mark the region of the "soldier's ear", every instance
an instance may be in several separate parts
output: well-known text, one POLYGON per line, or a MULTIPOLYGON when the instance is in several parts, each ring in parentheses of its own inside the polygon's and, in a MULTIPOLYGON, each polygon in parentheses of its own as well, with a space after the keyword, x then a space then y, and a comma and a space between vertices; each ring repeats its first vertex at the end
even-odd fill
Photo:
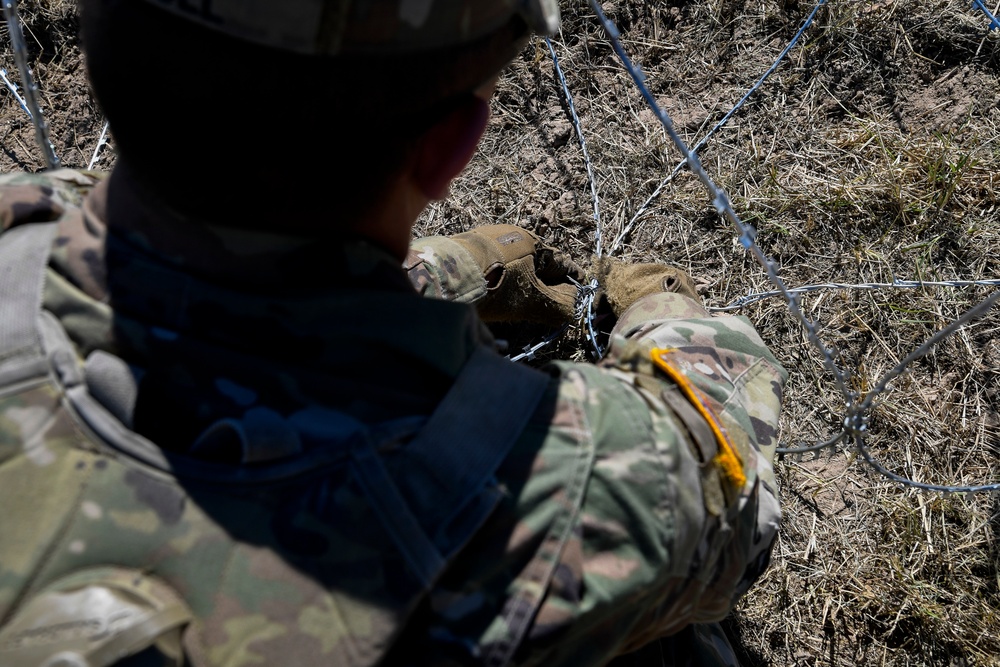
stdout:
POLYGON ((463 170, 473 156, 487 125, 489 117, 489 103, 479 95, 470 94, 450 112, 430 128, 418 139, 412 173, 414 182, 423 194, 431 200, 440 200, 447 196, 451 181, 463 170))

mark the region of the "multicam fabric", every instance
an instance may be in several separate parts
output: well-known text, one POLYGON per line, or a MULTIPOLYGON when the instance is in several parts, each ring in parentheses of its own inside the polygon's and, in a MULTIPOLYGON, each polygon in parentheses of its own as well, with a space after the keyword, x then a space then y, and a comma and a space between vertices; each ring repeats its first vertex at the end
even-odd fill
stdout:
MULTIPOLYGON (((392 462, 477 347, 491 340, 470 306, 416 295, 396 261, 360 240, 332 246, 210 229, 145 229, 141 223, 107 225, 104 184, 83 201, 96 178, 66 171, 44 176, 13 175, 0 180, 0 219, 4 228, 30 221, 59 220, 44 299, 83 359, 98 351, 124 359, 139 387, 132 407, 107 406, 156 456, 110 446, 66 407, 65 388, 54 382, 0 390, 0 621, 6 624, 23 601, 69 573, 110 564, 145 572, 181 595, 195 617, 184 633, 184 646, 192 665, 439 664, 598 665, 690 624, 721 620, 765 567, 779 517, 771 463, 784 372, 743 317, 709 317, 695 301, 667 293, 641 300, 620 318, 608 357, 600 366, 562 362, 549 365, 551 389, 496 475, 499 505, 414 609, 398 606, 412 597, 412 577, 392 547, 380 535, 359 490, 332 472, 308 469, 264 482, 253 479, 337 447, 335 413, 383 430, 379 452, 400 481, 407 478, 392 462), (674 385, 652 362, 651 348, 670 348, 673 361, 702 392, 740 451, 747 482, 738 493, 728 493, 675 407, 674 385), (224 447, 193 447, 218 420, 253 422, 299 438, 302 446, 283 460, 245 465, 224 447), (329 516, 330 507, 350 508, 344 516, 329 516)), ((422 294, 456 297, 478 291, 478 269, 440 245, 432 252, 418 243, 407 265, 422 294)))
POLYGON ((406 52, 445 47, 478 38, 500 27, 514 15, 521 15, 531 29, 541 34, 552 34, 559 28, 559 10, 555 0, 450 0, 370 0, 355 2, 340 0, 206 0, 191 2, 184 0, 148 0, 153 4, 218 31, 268 46, 309 54, 326 55, 357 51, 406 52))
POLYGON ((486 282, 474 258, 468 250, 448 237, 440 236, 434 236, 413 240, 403 265, 413 285, 421 296, 460 303, 473 303, 487 295, 486 282))

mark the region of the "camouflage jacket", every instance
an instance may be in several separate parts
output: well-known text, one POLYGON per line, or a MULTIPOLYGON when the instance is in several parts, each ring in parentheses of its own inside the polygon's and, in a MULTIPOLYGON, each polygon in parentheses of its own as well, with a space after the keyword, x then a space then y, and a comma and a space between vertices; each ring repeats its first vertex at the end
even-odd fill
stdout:
POLYGON ((181 595, 191 614, 180 641, 194 666, 364 664, 392 645, 386 664, 595 665, 691 624, 721 620, 766 566, 779 519, 772 459, 784 372, 744 317, 709 317, 698 303, 670 293, 642 299, 619 320, 607 358, 601 364, 549 363, 546 394, 495 474, 496 506, 407 615, 403 629, 393 628, 392 596, 406 588, 407 568, 369 533, 370 517, 350 483, 303 473, 287 482, 235 483, 278 460, 295 462, 325 451, 306 436, 333 412, 382 430, 379 454, 403 483, 407 472, 390 467, 415 432, 414 419, 431 414, 471 355, 493 339, 468 304, 486 289, 477 266, 454 242, 438 237, 416 241, 402 271, 393 259, 362 240, 329 244, 201 228, 151 232, 141 224, 106 227, 104 184, 85 200, 96 178, 66 170, 46 175, 13 175, 0 180, 0 223, 3 229, 50 219, 58 222, 45 283, 44 309, 69 337, 79 361, 105 356, 124 361, 137 381, 137 394, 105 398, 110 427, 148 438, 148 459, 110 447, 73 410, 59 382, 0 388, 0 626, 9 622, 21 604, 54 582, 86 568, 113 566, 142 572, 181 595), (206 437, 219 422, 253 418, 298 443, 277 436, 255 454, 206 437), (220 478, 183 472, 234 458, 220 478), (343 499, 356 515, 332 517, 324 513, 330 498, 343 499))

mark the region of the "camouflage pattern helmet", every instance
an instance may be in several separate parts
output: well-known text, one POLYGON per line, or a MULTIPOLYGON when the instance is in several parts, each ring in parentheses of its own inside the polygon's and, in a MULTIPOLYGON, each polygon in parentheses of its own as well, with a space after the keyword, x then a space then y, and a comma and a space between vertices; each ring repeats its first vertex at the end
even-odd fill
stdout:
POLYGON ((480 38, 500 28, 515 16, 521 17, 533 32, 549 35, 559 29, 559 12, 556 0, 198 0, 146 0, 151 4, 226 34, 265 46, 307 55, 333 55, 345 53, 394 53, 403 54, 449 47, 480 38))

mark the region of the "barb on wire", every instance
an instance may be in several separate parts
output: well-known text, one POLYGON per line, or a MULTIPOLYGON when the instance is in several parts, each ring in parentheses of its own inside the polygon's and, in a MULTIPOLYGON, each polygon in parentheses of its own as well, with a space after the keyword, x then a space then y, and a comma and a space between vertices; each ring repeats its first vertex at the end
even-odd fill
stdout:
POLYGON ((18 102, 23 111, 27 114, 29 118, 32 118, 32 114, 27 105, 25 99, 21 96, 18 87, 9 78, 6 69, 0 67, 0 77, 7 88, 13 95, 18 102))
POLYGON ((3 8, 7 23, 15 60, 21 77, 26 109, 28 110, 35 128, 36 141, 43 153, 46 165, 50 169, 57 168, 61 165, 50 140, 48 128, 38 101, 38 90, 28 63, 27 49, 17 9, 16 0, 2 0, 3 8))
MULTIPOLYGON (((545 40, 553 60, 554 68, 562 87, 563 92, 581 148, 592 197, 595 226, 596 257, 602 257, 602 224, 600 214, 600 203, 586 142, 578 114, 564 74, 560 66, 557 55, 550 39, 545 40)), ((598 340, 593 326, 594 318, 593 306, 598 286, 596 279, 592 279, 589 285, 578 285, 579 291, 577 301, 577 321, 584 321, 586 328, 586 334, 592 346, 595 358, 599 359, 603 357, 604 351, 598 340)))
MULTIPOLYGON (((574 307, 574 318, 577 322, 584 321, 586 326, 585 333, 591 343, 595 355, 599 358, 604 354, 593 327, 593 305, 599 285, 595 279, 585 285, 569 279, 576 284, 578 290, 574 307)), ((534 360, 537 352, 554 342, 568 330, 570 325, 568 324, 553 332, 537 343, 526 345, 520 354, 512 356, 508 355, 508 359, 515 362, 534 360)))
POLYGON ((592 279, 588 284, 576 283, 578 290, 575 305, 575 312, 574 317, 577 322, 583 321, 585 325, 585 334, 592 347, 595 358, 599 359, 603 356, 604 351, 597 337, 594 327, 594 312, 593 308, 599 287, 597 279, 592 279))
POLYGON ((101 150, 107 144, 107 135, 109 127, 109 122, 106 120, 104 124, 96 146, 94 150, 90 161, 89 161, 87 169, 91 171, 98 160, 101 150))
POLYGON ((973 8, 977 8, 983 12, 989 20, 990 22, 988 29, 991 31, 1000 29, 1000 21, 988 8, 985 4, 984 0, 973 0, 972 4, 973 8))
MULTIPOLYGON (((578 290, 574 310, 574 319, 579 322, 585 321, 585 333, 592 346, 593 352, 598 359, 603 355, 603 350, 600 345, 593 327, 593 305, 599 285, 595 279, 586 284, 576 283, 578 290)), ((519 354, 506 357, 514 362, 529 361, 536 358, 536 353, 559 339, 569 328, 568 324, 553 332, 537 343, 526 345, 519 354)))
MULTIPOLYGON (((812 24, 820 8, 825 4, 827 0, 819 0, 793 37, 777 57, 773 63, 755 83, 740 99, 730 111, 724 115, 694 147, 691 152, 697 154, 718 130, 726 124, 777 68, 805 32, 812 24)), ((632 231, 638 220, 645 214, 667 185, 671 182, 687 163, 686 156, 676 165, 667 177, 663 179, 660 183, 640 206, 616 237, 609 251, 611 255, 618 250, 632 231)))
MULTIPOLYGON (((593 327, 593 306, 599 286, 596 280, 592 279, 589 283, 579 283, 570 278, 577 288, 577 294, 574 306, 574 321, 585 323, 585 333, 592 346, 593 351, 598 359, 604 354, 600 345, 593 327)), ((555 341, 567 331, 571 325, 567 324, 547 336, 538 343, 526 345, 521 353, 514 356, 507 356, 512 361, 533 360, 537 352, 555 341)))
POLYGON ((537 352, 551 344, 564 334, 570 325, 565 325, 547 336, 537 343, 527 345, 523 348, 522 352, 514 356, 508 356, 508 359, 515 362, 534 360, 537 352))
MULTIPOLYGON (((801 294, 824 290, 845 290, 849 289, 864 290, 903 289, 915 289, 927 287, 958 287, 987 286, 1000 287, 1000 279, 962 280, 942 281, 896 280, 891 283, 825 283, 802 286, 789 289, 790 293, 801 294)), ((748 305, 771 298, 782 296, 781 292, 777 290, 752 293, 737 298, 725 306, 706 308, 711 312, 725 312, 738 310, 748 305)))

